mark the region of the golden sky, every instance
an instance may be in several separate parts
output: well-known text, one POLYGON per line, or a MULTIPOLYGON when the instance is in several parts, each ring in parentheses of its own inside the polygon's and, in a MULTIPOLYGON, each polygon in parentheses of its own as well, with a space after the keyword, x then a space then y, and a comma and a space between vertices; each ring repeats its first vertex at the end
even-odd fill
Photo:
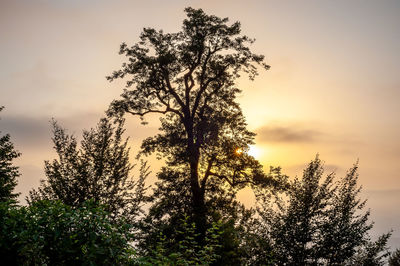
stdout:
MULTIPOLYGON (((32 187, 36 187, 43 176, 43 160, 54 158, 49 121, 53 116, 64 126, 79 135, 82 129, 93 127, 111 101, 120 94, 123 83, 108 83, 104 77, 120 66, 123 58, 118 55, 119 44, 124 41, 130 44, 136 42, 143 27, 160 28, 167 32, 177 32, 184 17, 183 9, 188 6, 203 8, 206 12, 242 22, 243 33, 257 39, 252 50, 266 56, 267 63, 273 67, 268 71, 262 71, 253 83, 241 78, 238 86, 244 91, 239 100, 251 129, 257 133, 256 146, 260 153, 259 158, 268 170, 269 165, 282 166, 284 172, 291 176, 300 175, 305 165, 318 153, 325 162, 327 171, 335 170, 340 177, 358 158, 360 162, 360 180, 372 211, 376 233, 382 233, 392 228, 396 230, 391 242, 400 247, 400 104, 400 1, 349 0, 247 1, 212 1, 190 0, 148 1, 116 0, 112 1, 46 0, 0 0, 0 105, 7 107, 1 114, 0 128, 3 133, 10 133, 14 142, 23 155, 18 161, 22 174, 18 188, 24 197, 32 187)), ((148 127, 140 126, 137 119, 129 119, 128 130, 134 148, 145 137, 155 133, 158 125, 155 116, 148 127)))

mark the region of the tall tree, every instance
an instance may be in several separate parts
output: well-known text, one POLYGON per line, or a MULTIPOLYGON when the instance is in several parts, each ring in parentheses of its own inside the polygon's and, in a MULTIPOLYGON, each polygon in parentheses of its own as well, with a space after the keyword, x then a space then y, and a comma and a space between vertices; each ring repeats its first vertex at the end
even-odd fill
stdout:
POLYGON ((292 182, 290 187, 287 192, 289 200, 287 204, 278 205, 279 208, 271 226, 270 224, 271 235, 274 242, 275 250, 279 264, 298 265, 309 265, 317 262, 316 251, 316 243, 319 237, 321 223, 332 201, 331 200, 334 192, 333 187, 333 175, 329 175, 323 180, 323 169, 321 160, 317 158, 308 165, 304 171, 302 180, 297 178, 292 182))
POLYGON ((130 47, 123 43, 120 48, 120 53, 128 57, 128 62, 124 63, 122 68, 107 78, 111 81, 120 78, 127 78, 127 86, 122 95, 122 99, 113 101, 108 112, 112 116, 121 116, 127 113, 142 117, 151 113, 161 114, 161 133, 144 141, 142 147, 144 153, 158 153, 166 158, 168 166, 175 169, 189 169, 185 176, 190 186, 191 210, 197 227, 204 236, 206 229, 206 198, 212 184, 238 189, 248 184, 256 184, 270 181, 263 173, 261 165, 244 151, 253 143, 254 133, 247 130, 245 119, 235 97, 242 91, 235 86, 235 81, 243 71, 252 79, 257 75, 257 65, 265 69, 270 67, 263 62, 264 56, 252 53, 249 46, 254 40, 240 34, 241 29, 239 21, 228 26, 228 19, 205 14, 201 9, 186 8, 187 19, 183 21, 182 31, 175 33, 166 33, 149 28, 143 30, 138 43, 130 47))
MULTIPOLYGON (((10 134, 5 135, 0 137, 0 202, 10 201, 15 201, 19 194, 13 192, 17 184, 16 178, 20 176, 17 166, 13 166, 12 161, 20 156, 20 153, 14 149, 14 145, 10 140, 10 134)), ((0 111, 2 111, 4 107, 0 106, 0 111)))
POLYGON ((106 206, 107 211, 114 217, 119 215, 132 218, 138 215, 141 202, 144 196, 144 180, 147 175, 147 164, 142 164, 139 179, 135 182, 130 175, 133 166, 129 161, 129 148, 127 148, 127 140, 123 139, 122 135, 124 131, 122 119, 115 127, 108 119, 102 118, 96 128, 83 132, 83 138, 79 149, 75 136, 69 134, 53 120, 54 146, 59 158, 45 162, 45 172, 47 179, 41 181, 41 187, 37 190, 32 190, 28 201, 34 201, 42 199, 59 200, 68 205, 77 207, 89 199, 106 206))
POLYGON ((319 249, 318 253, 330 265, 342 265, 354 256, 359 248, 368 242, 368 232, 374 225, 368 221, 370 210, 364 211, 366 200, 362 200, 358 197, 361 190, 357 183, 358 179, 358 164, 355 164, 347 173, 345 177, 339 180, 335 193, 332 198, 332 202, 328 212, 326 214, 326 221, 321 225, 320 236, 317 242, 319 249))
POLYGON ((337 181, 333 172, 324 177, 323 162, 318 157, 308 165, 304 171, 302 179, 297 178, 291 182, 289 189, 285 192, 286 198, 279 197, 276 205, 267 198, 262 198, 262 206, 259 210, 264 232, 260 232, 264 239, 267 251, 272 253, 279 265, 381 265, 387 256, 386 247, 387 241, 391 234, 384 234, 375 242, 370 239, 369 232, 373 225, 368 219, 370 214, 369 210, 364 210, 366 202, 358 198, 361 190, 357 183, 358 177, 358 167, 356 163, 345 176, 337 181))

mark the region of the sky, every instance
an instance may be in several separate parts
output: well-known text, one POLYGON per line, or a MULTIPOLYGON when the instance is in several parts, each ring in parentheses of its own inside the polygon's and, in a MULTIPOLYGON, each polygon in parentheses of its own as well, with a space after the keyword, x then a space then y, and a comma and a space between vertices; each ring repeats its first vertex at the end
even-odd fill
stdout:
MULTIPOLYGON (((190 6, 203 9, 208 13, 242 22, 242 33, 257 39, 252 48, 255 53, 264 54, 271 70, 261 72, 254 82, 242 78, 238 79, 238 85, 243 91, 239 100, 250 129, 257 133, 255 148, 259 151, 258 158, 267 170, 270 165, 282 167, 283 172, 293 177, 302 175, 302 169, 318 154, 325 163, 326 172, 335 171, 340 178, 359 159, 361 184, 375 223, 373 236, 394 229, 390 245, 400 248, 400 104, 400 15, 400 1, 346 0, 303 0, 283 1, 279 0, 219 1, 193 0, 146 1, 118 0, 111 1, 77 0, 0 0, 0 104, 6 107, 1 113, 0 128, 2 134, 9 133, 15 145, 22 155, 16 162, 22 172, 17 189, 21 194, 22 201, 30 189, 38 186, 43 174, 44 161, 56 158, 52 149, 50 120, 54 118, 71 132, 79 136, 83 129, 94 127, 112 100, 118 98, 125 84, 119 81, 110 83, 104 78, 119 67, 124 60, 118 53, 120 43, 135 44, 143 27, 152 27, 169 32, 179 32, 184 16, 183 8, 190 6)), ((142 126, 137 118, 130 117, 127 125, 132 147, 137 150, 142 138, 156 134, 158 126, 157 117, 151 117, 149 126, 142 126)), ((243 201, 251 202, 251 194, 247 191, 240 195, 243 201)), ((149 158, 154 173, 161 163, 149 158)))

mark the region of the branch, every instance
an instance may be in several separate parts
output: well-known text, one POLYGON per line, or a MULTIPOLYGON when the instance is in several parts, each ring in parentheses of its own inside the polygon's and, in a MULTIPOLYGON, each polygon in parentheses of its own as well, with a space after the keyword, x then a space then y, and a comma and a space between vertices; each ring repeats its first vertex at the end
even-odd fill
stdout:
MULTIPOLYGON (((208 79, 203 86, 200 86, 200 89, 196 96, 195 102, 193 106, 192 113, 194 114, 198 107, 200 102, 201 97, 204 92, 207 88, 211 82, 215 81, 225 72, 229 65, 228 63, 226 66, 224 66, 222 70, 217 74, 213 77, 208 79)), ((214 89, 213 93, 215 93, 223 86, 219 86, 215 89, 214 89)))
MULTIPOLYGON (((178 111, 180 110, 175 109, 170 106, 169 99, 167 103, 161 96, 159 92, 159 90, 156 90, 154 91, 157 98, 162 104, 166 106, 166 112, 170 111, 171 112, 175 113, 176 114, 182 119, 183 119, 183 115, 178 111)), ((163 90, 165 91, 165 89, 160 89, 163 90)))
POLYGON ((142 112, 135 112, 127 110, 125 111, 128 113, 133 114, 131 115, 136 115, 143 116, 150 113, 157 113, 166 114, 168 112, 172 111, 171 109, 167 107, 166 110, 163 111, 163 110, 150 109, 142 112))
POLYGON ((170 83, 168 71, 163 68, 164 73, 164 77, 168 90, 176 100, 179 105, 180 105, 183 110, 185 110, 185 106, 186 107, 184 103, 177 93, 176 92, 172 87, 171 83, 170 83))
POLYGON ((204 177, 201 182, 201 187, 204 191, 206 183, 208 178, 211 174, 211 170, 215 157, 215 155, 213 155, 208 162, 208 164, 204 177))
POLYGON ((256 185, 253 181, 249 180, 238 181, 234 182, 229 179, 226 175, 220 175, 216 173, 210 171, 209 174, 209 176, 214 176, 224 180, 232 187, 236 187, 234 186, 241 184, 245 184, 249 183, 250 184, 256 185))

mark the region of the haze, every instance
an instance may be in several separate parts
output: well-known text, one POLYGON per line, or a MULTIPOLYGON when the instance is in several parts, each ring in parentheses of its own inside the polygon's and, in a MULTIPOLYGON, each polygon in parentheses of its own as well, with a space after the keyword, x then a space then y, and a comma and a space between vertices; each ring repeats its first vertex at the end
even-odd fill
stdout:
MULTIPOLYGON (((39 185, 39 179, 43 177, 43 161, 54 157, 49 120, 53 117, 72 132, 79 136, 82 129, 93 127, 113 99, 117 98, 123 87, 123 82, 109 84, 104 77, 119 67, 124 58, 117 54, 121 42, 132 44, 137 41, 143 27, 152 27, 169 32, 179 31, 184 16, 183 7, 202 8, 208 13, 240 21, 244 34, 255 38, 254 51, 265 55, 271 70, 261 72, 254 82, 240 78, 239 86, 243 91, 240 102, 250 128, 257 133, 255 149, 266 170, 271 165, 282 166, 284 172, 290 176, 301 175, 304 167, 318 153, 325 162, 326 171, 336 171, 339 177, 359 159, 360 163, 360 180, 375 222, 374 231, 375 235, 395 229, 390 244, 394 247, 400 247, 400 143, 398 139, 400 132, 399 108, 400 90, 400 1, 299 1, 171 1, 103 1, 53 0, 21 1, 1 0, 0 5, 0 105, 7 107, 1 114, 0 126, 2 133, 9 133, 22 156, 16 163, 20 166, 22 175, 19 181, 18 191, 22 192, 21 202, 30 189, 39 185)), ((127 133, 135 150, 143 138, 157 132, 158 123, 155 116, 146 127, 140 125, 137 118, 129 118, 127 133)), ((251 193, 247 191, 240 196, 246 202, 251 202, 251 193)), ((157 161, 149 159, 155 172, 160 165, 157 161)))

